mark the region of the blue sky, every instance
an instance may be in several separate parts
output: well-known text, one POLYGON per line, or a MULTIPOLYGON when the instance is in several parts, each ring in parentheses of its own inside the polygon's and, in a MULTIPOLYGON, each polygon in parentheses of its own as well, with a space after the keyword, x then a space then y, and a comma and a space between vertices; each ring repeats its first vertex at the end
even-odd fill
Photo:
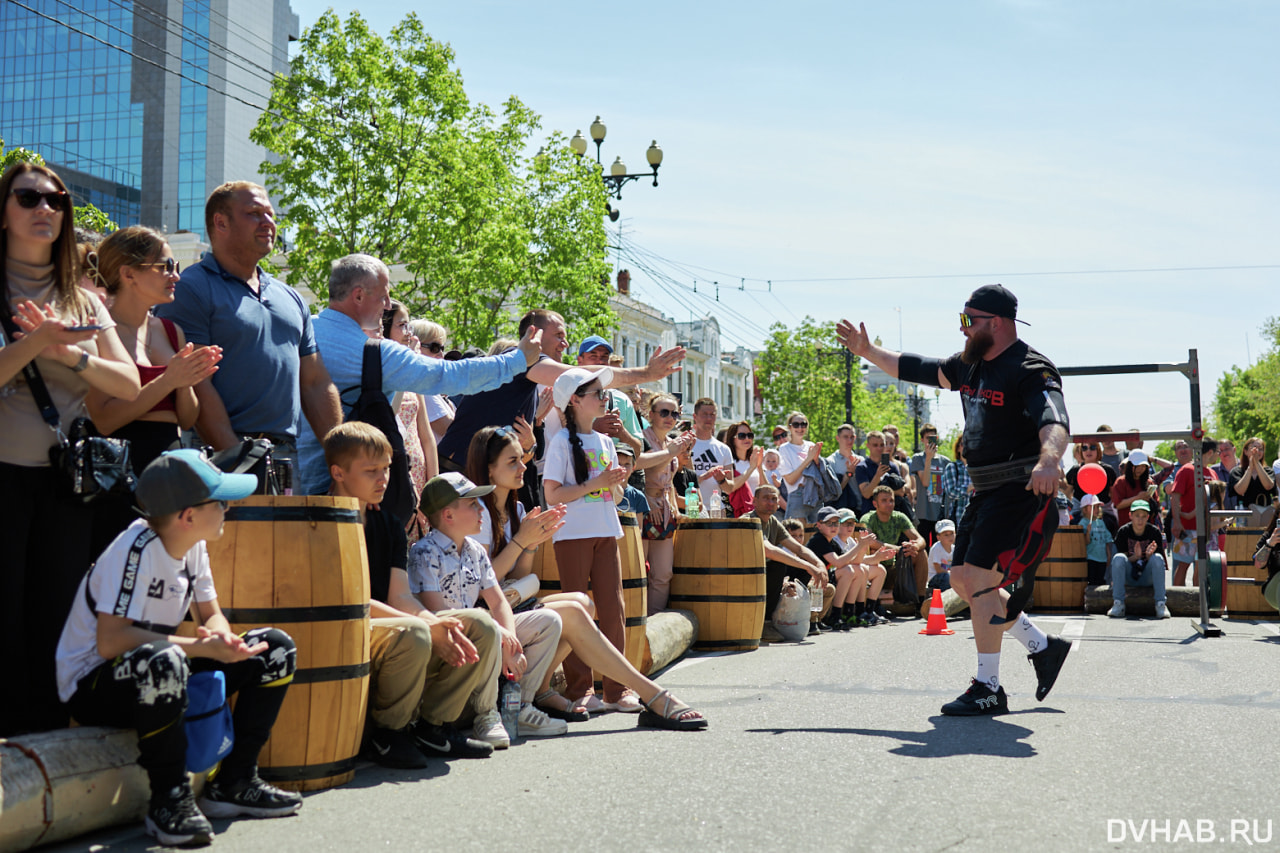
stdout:
MULTIPOLYGON (((719 318, 727 345, 759 346, 773 321, 794 325, 804 315, 862 320, 889 345, 906 349, 944 356, 961 346, 956 315, 974 286, 1000 280, 1020 297, 1025 338, 1061 366, 1185 360, 1189 346, 1199 349, 1206 410, 1221 373, 1263 351, 1260 323, 1280 311, 1279 52, 1280 4, 1239 0, 936 0, 909 2, 580 4, 393 2, 331 3, 291 0, 305 27, 331 5, 345 17, 355 6, 383 35, 412 8, 435 38, 452 44, 471 99, 496 107, 512 93, 543 116, 543 130, 584 131, 598 113, 609 127, 602 154, 640 171, 651 138, 665 149, 659 188, 640 181, 622 191, 622 241, 635 295, 681 321, 710 312, 719 318)), ((1177 429, 1190 425, 1187 382, 1175 374, 1067 380, 1066 392, 1075 427, 1177 429)), ((957 398, 944 393, 937 419, 943 426, 961 419, 957 398)))

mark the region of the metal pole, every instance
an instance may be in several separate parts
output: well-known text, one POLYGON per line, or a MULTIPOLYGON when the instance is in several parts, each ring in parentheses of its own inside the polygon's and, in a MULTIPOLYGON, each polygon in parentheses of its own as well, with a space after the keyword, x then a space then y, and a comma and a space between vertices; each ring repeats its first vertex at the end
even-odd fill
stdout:
POLYGON ((845 422, 852 425, 852 372, 853 353, 846 348, 844 349, 845 369, 845 407, 846 415, 845 422))
MULTIPOLYGON (((1188 353, 1187 372, 1190 382, 1190 401, 1193 443, 1193 461, 1195 480, 1195 510, 1197 521, 1197 552, 1195 567, 1200 593, 1200 621, 1192 623, 1196 631, 1205 637, 1218 637, 1222 635, 1221 629, 1211 623, 1209 615, 1208 554, 1207 544, 1209 515, 1208 511, 1201 446, 1205 438, 1201 420, 1200 389, 1200 377, 1198 367, 1198 351, 1192 348, 1188 353)), ((1220 592, 1225 598, 1225 588, 1220 592)))

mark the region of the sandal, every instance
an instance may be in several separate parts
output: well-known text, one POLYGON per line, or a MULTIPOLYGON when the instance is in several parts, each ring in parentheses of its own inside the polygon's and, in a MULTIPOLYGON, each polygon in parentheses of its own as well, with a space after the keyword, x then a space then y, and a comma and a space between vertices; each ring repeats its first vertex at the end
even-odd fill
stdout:
POLYGON ((664 689, 657 694, 650 702, 644 704, 644 708, 639 715, 637 726, 657 728, 679 731, 692 731, 705 729, 708 721, 699 712, 675 698, 669 691, 664 689), (682 716, 690 712, 698 716, 690 718, 682 716), (661 699, 661 711, 656 709, 661 699))
POLYGON ((589 715, 581 702, 574 703, 552 688, 534 697, 533 706, 550 717, 568 722, 583 722, 589 720, 589 715), (560 706, 546 704, 550 701, 559 700, 560 706))
POLYGON ((626 688, 616 702, 604 702, 603 706, 606 710, 624 713, 638 713, 642 710, 643 706, 639 699, 638 694, 632 689, 626 688))

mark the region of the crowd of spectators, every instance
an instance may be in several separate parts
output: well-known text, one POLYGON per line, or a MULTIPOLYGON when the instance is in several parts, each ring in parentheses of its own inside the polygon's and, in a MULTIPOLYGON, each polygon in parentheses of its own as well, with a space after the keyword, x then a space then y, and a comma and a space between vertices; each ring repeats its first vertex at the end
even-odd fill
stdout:
MULTIPOLYGON (((803 412, 793 411, 764 438, 748 420, 723 425, 715 399, 686 400, 659 387, 679 366, 684 349, 657 350, 646 365, 626 366, 601 336, 571 346, 564 317, 540 308, 521 317, 515 340, 496 340, 487 353, 450 350, 449 330, 391 299, 391 273, 383 259, 355 253, 333 263, 326 307, 313 317, 299 294, 260 266, 276 244, 275 213, 263 187, 239 181, 216 188, 205 207, 210 252, 181 271, 161 233, 129 227, 78 250, 67 189, 52 169, 19 163, 0 179, 5 218, 0 240, 8 306, 0 365, 0 502, 8 557, 0 581, 0 627, 12 660, 9 682, 26 700, 0 704, 0 736, 66 725, 68 696, 86 704, 74 681, 57 690, 55 650, 82 581, 99 552, 123 554, 149 523, 129 500, 72 503, 63 498, 48 452, 60 442, 53 426, 87 416, 101 434, 129 439, 139 478, 181 444, 223 451, 266 440, 271 458, 253 471, 262 489, 354 497, 363 505, 372 591, 374 675, 366 756, 385 765, 407 767, 444 752, 478 758, 510 743, 497 708, 500 678, 521 682, 519 735, 553 737, 596 712, 638 713, 643 724, 673 729, 701 729, 707 720, 641 674, 622 656, 625 621, 618 546, 620 510, 637 513, 648 577, 650 615, 666 608, 673 570, 673 537, 682 514, 756 518, 763 532, 767 587, 764 641, 781 639, 767 622, 786 578, 797 578, 823 600, 810 633, 871 627, 893 620, 882 597, 915 607, 933 589, 949 589, 950 554, 972 490, 960 438, 945 446, 931 423, 904 440, 894 424, 867 431, 842 423, 828 451, 803 412), (554 554, 564 592, 529 610, 526 579, 539 547, 554 554), (37 369, 54 401, 43 416, 31 386, 37 369), (553 670, 565 672, 563 693, 551 687, 553 670), (603 695, 595 695, 591 671, 603 674, 603 695)), ((1058 498, 1063 519, 1089 529, 1090 580, 1113 580, 1119 616, 1127 587, 1150 583, 1163 603, 1166 552, 1181 584, 1196 530, 1189 446, 1175 446, 1176 462, 1148 456, 1137 444, 1077 443, 1058 498), (1106 470, 1106 488, 1086 495, 1078 472, 1096 462, 1106 470)), ((1261 438, 1251 437, 1236 458, 1233 442, 1205 442, 1205 476, 1223 482, 1217 505, 1246 508, 1259 526, 1273 522, 1276 476, 1261 438)), ((197 503, 164 506, 178 521, 214 535, 194 509, 219 502, 205 494, 197 503)), ((144 631, 130 641, 159 648, 165 634, 144 631)), ((238 754, 237 777, 253 779, 252 756, 238 754)), ((249 647, 226 640, 241 661, 249 647)), ((204 540, 183 534, 184 549, 204 540)))

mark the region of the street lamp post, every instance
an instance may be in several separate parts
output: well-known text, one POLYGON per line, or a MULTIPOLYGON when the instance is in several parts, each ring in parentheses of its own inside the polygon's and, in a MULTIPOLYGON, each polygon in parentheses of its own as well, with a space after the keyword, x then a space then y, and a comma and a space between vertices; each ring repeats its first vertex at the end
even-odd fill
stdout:
MULTIPOLYGON (((646 160, 652 171, 644 173, 628 173, 627 168, 621 157, 617 157, 607 173, 604 172, 601 157, 601 147, 607 132, 607 128, 598 115, 588 130, 596 148, 597 164, 601 169, 601 177, 606 186, 607 195, 620 201, 622 187, 631 182, 642 178, 653 177, 653 187, 658 186, 658 171, 663 159, 663 151, 654 139, 646 152, 646 160)), ((588 147, 587 140, 578 129, 569 144, 574 154, 581 158, 586 154, 588 147)), ((606 208, 611 221, 617 221, 619 214, 618 210, 607 203, 606 208)))

